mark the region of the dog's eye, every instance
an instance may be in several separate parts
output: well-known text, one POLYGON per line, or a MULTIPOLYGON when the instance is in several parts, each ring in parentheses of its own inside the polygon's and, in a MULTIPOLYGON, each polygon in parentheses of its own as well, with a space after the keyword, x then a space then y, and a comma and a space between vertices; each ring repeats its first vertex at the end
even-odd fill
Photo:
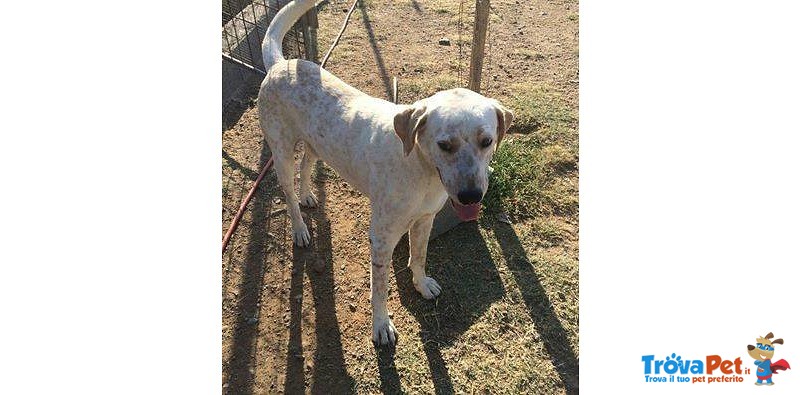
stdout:
POLYGON ((439 141, 437 144, 441 150, 445 151, 446 152, 451 152, 452 150, 452 146, 449 142, 445 141, 439 141))
POLYGON ((492 143, 493 141, 491 138, 487 137, 486 137, 482 139, 480 143, 481 147, 485 148, 489 147, 492 143))

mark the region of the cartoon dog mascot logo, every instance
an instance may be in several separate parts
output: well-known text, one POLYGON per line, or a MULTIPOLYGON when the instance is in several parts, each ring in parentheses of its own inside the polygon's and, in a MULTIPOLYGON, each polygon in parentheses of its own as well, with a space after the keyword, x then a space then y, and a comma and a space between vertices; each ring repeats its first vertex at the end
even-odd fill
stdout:
POLYGON ((784 343, 782 338, 771 340, 774 336, 772 332, 763 337, 757 337, 757 346, 747 345, 748 353, 755 360, 757 381, 755 385, 773 385, 772 374, 776 374, 782 370, 790 369, 788 362, 783 359, 773 362, 771 361, 775 352, 774 345, 784 343))

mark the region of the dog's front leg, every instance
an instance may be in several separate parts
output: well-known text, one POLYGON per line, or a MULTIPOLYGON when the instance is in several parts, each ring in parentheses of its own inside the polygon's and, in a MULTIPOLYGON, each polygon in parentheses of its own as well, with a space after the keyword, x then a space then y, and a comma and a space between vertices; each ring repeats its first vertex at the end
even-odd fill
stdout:
POLYGON ((386 230, 375 226, 374 219, 370 230, 371 252, 371 299, 373 318, 373 342, 383 345, 396 343, 397 332, 390 318, 387 306, 388 292, 388 274, 393 250, 399 238, 395 238, 387 234, 386 230))
POLYGON ((425 271, 426 258, 428 242, 435 215, 430 214, 422 217, 415 221, 409 230, 409 245, 410 255, 408 264, 413 274, 413 283, 418 292, 426 299, 431 299, 437 296, 441 293, 441 288, 437 282, 432 278, 426 276, 425 271))

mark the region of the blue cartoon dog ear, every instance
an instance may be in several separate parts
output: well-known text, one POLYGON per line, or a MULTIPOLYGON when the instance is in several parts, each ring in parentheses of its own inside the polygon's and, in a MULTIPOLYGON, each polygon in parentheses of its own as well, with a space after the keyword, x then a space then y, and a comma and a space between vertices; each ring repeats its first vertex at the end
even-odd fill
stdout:
POLYGON ((779 338, 771 341, 773 342, 771 343, 776 344, 784 344, 784 342, 782 338, 779 338))

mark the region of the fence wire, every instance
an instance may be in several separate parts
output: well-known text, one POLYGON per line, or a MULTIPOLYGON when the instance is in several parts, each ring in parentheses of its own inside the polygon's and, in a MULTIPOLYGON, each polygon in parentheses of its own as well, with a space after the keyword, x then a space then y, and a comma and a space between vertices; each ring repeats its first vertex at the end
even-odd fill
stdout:
MULTIPOLYGON (((268 25, 279 9, 289 2, 289 0, 222 0, 222 54, 257 70, 265 72, 261 55, 261 43, 264 38, 268 25)), ((308 17, 304 17, 289 31, 283 43, 284 56, 288 58, 303 58, 316 61, 316 20, 310 21, 308 17)))

